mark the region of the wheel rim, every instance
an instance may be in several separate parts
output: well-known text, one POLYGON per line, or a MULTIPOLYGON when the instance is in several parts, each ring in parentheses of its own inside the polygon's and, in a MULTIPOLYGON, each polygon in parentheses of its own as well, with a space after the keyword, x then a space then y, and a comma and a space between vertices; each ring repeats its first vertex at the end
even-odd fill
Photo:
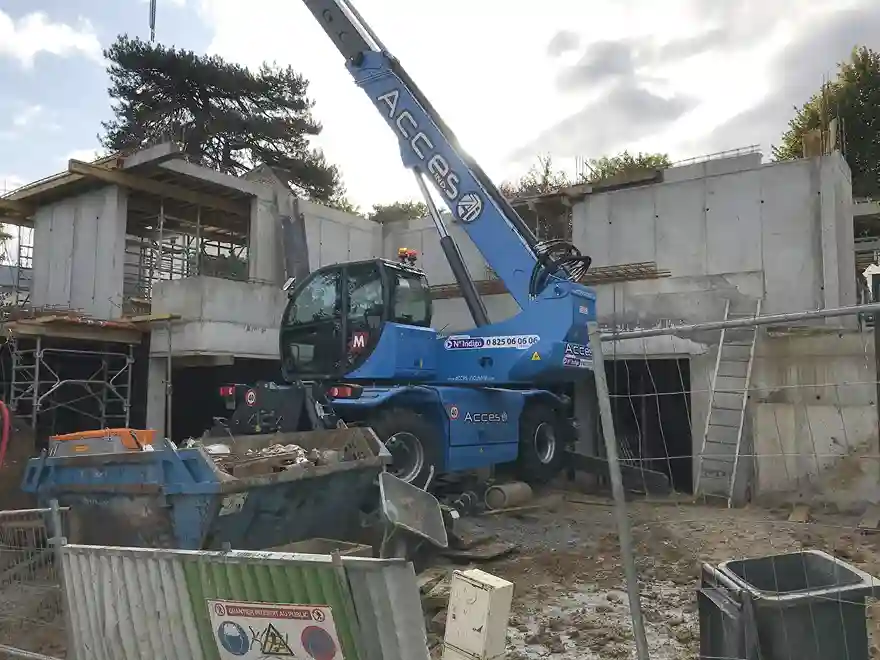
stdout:
POLYGON ((410 432, 400 432, 391 436, 385 443, 392 457, 391 468, 391 474, 408 483, 414 480, 423 469, 425 460, 424 449, 420 440, 410 432))
POLYGON ((544 422, 537 427, 534 434, 533 443, 536 454, 541 464, 549 464, 553 459, 556 453, 557 444, 554 430, 551 424, 544 422))

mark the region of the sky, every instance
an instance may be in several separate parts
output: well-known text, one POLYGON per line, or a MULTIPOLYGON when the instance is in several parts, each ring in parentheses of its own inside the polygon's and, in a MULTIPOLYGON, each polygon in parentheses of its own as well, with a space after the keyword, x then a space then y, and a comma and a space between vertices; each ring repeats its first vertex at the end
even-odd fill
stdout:
MULTIPOLYGON (((358 10, 457 134, 460 142, 496 182, 517 177, 545 153, 573 174, 578 160, 622 151, 666 151, 674 161, 759 144, 766 155, 785 129, 794 107, 806 101, 857 43, 880 49, 880 3, 875 0, 636 0, 358 0, 358 10)), ((120 33, 149 38, 147 0, 0 0, 0 191, 61 171, 69 158, 90 159, 99 154, 98 134, 110 111, 102 51, 120 33)), ((295 67, 309 80, 315 116, 325 127, 315 143, 341 170, 349 198, 362 208, 419 196, 412 176, 401 166, 396 139, 363 92, 353 84, 337 51, 301 1, 293 0, 158 0, 157 40, 255 67, 267 60, 295 67)))

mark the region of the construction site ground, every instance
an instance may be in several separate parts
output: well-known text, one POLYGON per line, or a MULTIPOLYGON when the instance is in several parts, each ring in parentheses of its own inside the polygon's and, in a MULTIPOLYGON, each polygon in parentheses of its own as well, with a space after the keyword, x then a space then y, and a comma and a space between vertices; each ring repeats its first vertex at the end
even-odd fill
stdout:
MULTIPOLYGON (((451 569, 473 566, 510 580, 516 586, 508 634, 508 660, 616 658, 636 657, 617 533, 610 498, 556 490, 540 494, 527 508, 509 513, 476 516, 459 521, 464 534, 490 536, 515 546, 514 552, 492 560, 442 564, 420 574, 429 633, 436 658, 443 632, 445 599, 451 569), (429 571, 441 579, 430 579, 429 571)), ((880 536, 858 532, 858 512, 840 512, 831 507, 814 507, 807 523, 788 522, 791 505, 772 509, 755 506, 735 510, 695 504, 679 499, 631 501, 628 505, 636 551, 648 640, 653 660, 674 660, 696 657, 699 639, 695 592, 701 560, 716 564, 727 559, 763 556, 805 548, 817 548, 833 554, 874 575, 880 575, 880 536)), ((8 585, 0 591, 0 617, 12 617, 0 622, 1 642, 60 658, 64 658, 64 622, 56 613, 58 594, 42 585, 23 590, 21 585, 8 585), (31 591, 35 602, 21 603, 25 591, 31 591), (13 620, 16 614, 29 621, 13 620)), ((869 634, 880 624, 869 620, 869 634)), ((878 657, 875 641, 871 657, 878 657)))
MULTIPOLYGON (((512 581, 515 587, 508 637, 508 660, 616 658, 635 658, 635 649, 612 501, 606 498, 558 492, 541 497, 534 508, 508 514, 481 516, 462 521, 468 533, 497 535, 499 540, 517 544, 517 551, 505 557, 471 565, 512 581)), ((629 511, 651 660, 676 660, 698 656, 699 628, 696 600, 700 563, 761 556, 806 549, 822 549, 876 576, 880 576, 880 535, 865 535, 858 531, 859 516, 825 507, 812 513, 809 523, 789 523, 791 505, 772 509, 755 506, 732 510, 674 499, 629 502, 629 511)), ((867 610, 872 657, 879 657, 876 643, 880 622, 871 618, 873 604, 867 610)), ((443 614, 435 616, 433 630, 440 637, 443 614)))

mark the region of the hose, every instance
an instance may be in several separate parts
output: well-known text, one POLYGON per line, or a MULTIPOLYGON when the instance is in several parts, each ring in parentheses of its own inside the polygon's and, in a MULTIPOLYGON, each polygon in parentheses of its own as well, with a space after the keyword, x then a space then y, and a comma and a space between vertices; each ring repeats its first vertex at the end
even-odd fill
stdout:
POLYGON ((2 434, 0 434, 0 468, 2 468, 4 463, 9 441, 11 423, 9 411, 5 403, 0 399, 0 417, 2 417, 2 434))
POLYGON ((591 258, 581 254, 580 250, 570 242, 560 239, 552 239, 539 243, 535 248, 537 259, 530 278, 529 290, 530 296, 535 297, 548 285, 552 277, 578 282, 585 276, 591 263, 591 258))

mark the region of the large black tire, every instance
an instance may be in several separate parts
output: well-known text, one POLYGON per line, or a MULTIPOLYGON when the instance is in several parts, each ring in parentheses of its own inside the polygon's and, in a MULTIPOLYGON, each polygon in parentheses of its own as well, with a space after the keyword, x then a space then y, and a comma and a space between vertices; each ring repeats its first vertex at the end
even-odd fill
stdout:
POLYGON ((419 487, 424 487, 433 466, 435 473, 439 471, 442 457, 442 437, 440 432, 422 415, 411 410, 402 408, 391 408, 380 412, 377 416, 369 421, 370 426, 392 454, 392 463, 389 467, 389 472, 407 482, 419 487))
POLYGON ((516 463, 516 472, 519 479, 531 484, 544 484, 556 477, 562 469, 565 459, 565 443, 566 435, 560 415, 552 406, 544 402, 527 403, 520 417, 518 457, 516 463))

